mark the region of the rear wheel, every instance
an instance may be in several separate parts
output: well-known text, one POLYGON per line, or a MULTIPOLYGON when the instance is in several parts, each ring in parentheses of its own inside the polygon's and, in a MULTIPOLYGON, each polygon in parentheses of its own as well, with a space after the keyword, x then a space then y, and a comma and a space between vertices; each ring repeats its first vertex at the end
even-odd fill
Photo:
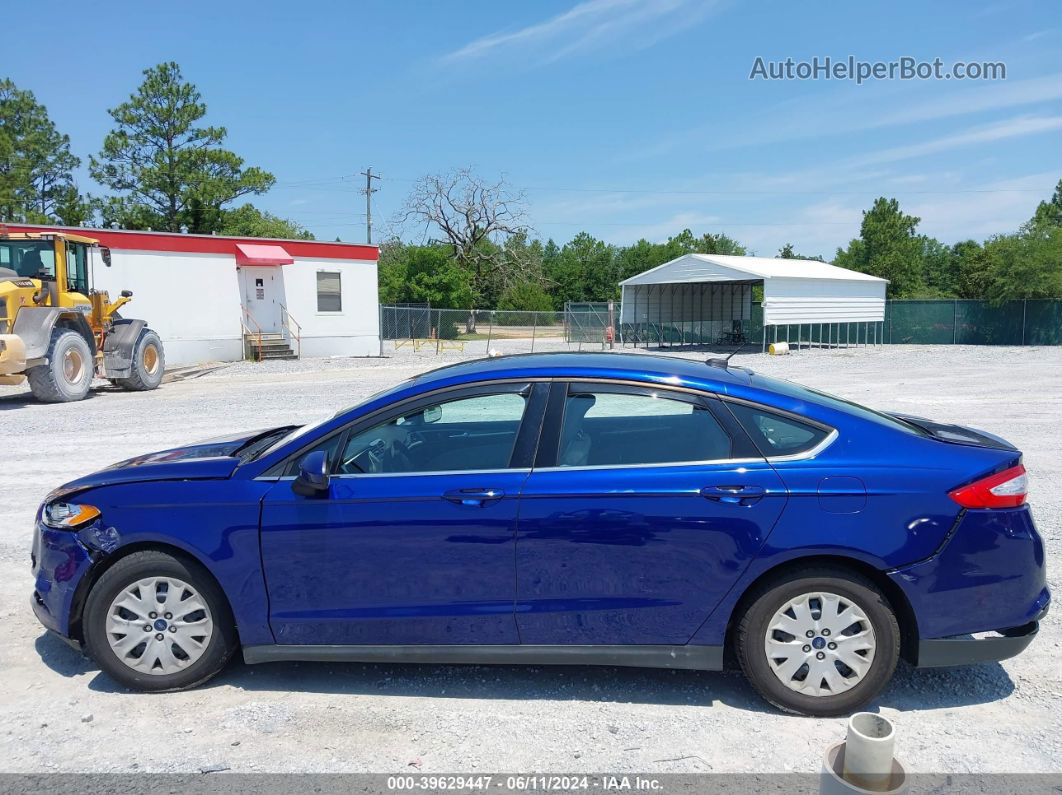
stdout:
POLYGON ((755 689, 768 701, 786 711, 804 715, 825 716, 848 714, 878 694, 890 680, 897 663, 900 645, 900 628, 888 600, 872 582, 856 574, 838 569, 817 567, 792 572, 762 587, 741 618, 736 631, 737 653, 742 669, 755 689))
POLYGON ((213 579, 198 563, 157 551, 144 551, 131 554, 106 571, 92 587, 85 606, 84 631, 86 648, 105 673, 126 687, 147 691, 170 691, 193 687, 213 677, 223 669, 238 645, 233 619, 224 595, 213 579))
POLYGON ((25 372, 31 391, 37 400, 48 403, 69 402, 83 399, 88 393, 94 373, 94 363, 91 348, 83 336, 77 332, 66 328, 55 328, 52 332, 47 357, 47 363, 30 368, 25 372))
POLYGON ((130 375, 124 378, 113 379, 113 383, 127 390, 134 391, 146 391, 156 389, 161 383, 165 367, 165 357, 161 341, 157 333, 150 329, 144 327, 134 347, 130 375))

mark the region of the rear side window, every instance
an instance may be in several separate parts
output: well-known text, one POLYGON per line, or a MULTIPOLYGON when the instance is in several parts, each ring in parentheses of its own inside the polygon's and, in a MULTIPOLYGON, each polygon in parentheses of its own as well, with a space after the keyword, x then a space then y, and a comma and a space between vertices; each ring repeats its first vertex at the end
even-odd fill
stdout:
POLYGON ((728 402, 728 406, 751 437, 764 456, 770 457, 796 455, 809 451, 826 438, 830 431, 819 426, 803 422, 787 415, 782 415, 742 403, 728 402))
POLYGON ((697 462, 726 459, 731 456, 731 440, 708 409, 695 402, 667 397, 657 392, 618 392, 581 385, 573 387, 567 396, 558 447, 557 464, 563 467, 596 466, 622 466, 697 462))

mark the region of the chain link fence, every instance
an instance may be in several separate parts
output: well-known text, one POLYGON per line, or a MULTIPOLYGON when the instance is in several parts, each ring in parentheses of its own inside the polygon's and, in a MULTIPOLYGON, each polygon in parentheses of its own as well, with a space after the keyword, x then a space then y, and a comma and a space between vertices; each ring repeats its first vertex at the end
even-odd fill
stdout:
POLYGON ((484 355, 492 350, 502 353, 513 353, 568 349, 574 343, 563 312, 537 312, 494 310, 463 310, 434 308, 427 306, 385 306, 380 307, 381 340, 397 349, 408 347, 418 352, 424 351, 438 353, 450 351, 484 355))
MULTIPOLYGON (((380 307, 381 339, 393 349, 406 347, 430 353, 457 351, 471 355, 485 355, 491 350, 506 354, 554 350, 600 349, 614 347, 704 347, 761 346, 763 338, 763 309, 753 302, 750 317, 738 320, 701 320, 655 323, 619 323, 620 303, 595 303, 570 303, 563 312, 440 309, 424 305, 388 305, 380 307)), ((796 346, 826 347, 877 344, 1062 345, 1062 300, 1021 300, 998 303, 970 300, 888 300, 883 324, 813 324, 768 328, 767 343, 785 340, 796 346)))

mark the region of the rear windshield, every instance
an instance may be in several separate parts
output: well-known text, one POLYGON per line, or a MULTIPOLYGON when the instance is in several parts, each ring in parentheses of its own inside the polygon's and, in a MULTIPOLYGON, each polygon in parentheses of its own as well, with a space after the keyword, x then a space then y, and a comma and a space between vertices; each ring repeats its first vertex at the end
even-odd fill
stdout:
POLYGON ((930 435, 925 429, 896 417, 867 407, 855 402, 786 380, 757 375, 752 376, 752 385, 764 388, 795 399, 802 400, 854 415, 892 428, 923 437, 930 435))

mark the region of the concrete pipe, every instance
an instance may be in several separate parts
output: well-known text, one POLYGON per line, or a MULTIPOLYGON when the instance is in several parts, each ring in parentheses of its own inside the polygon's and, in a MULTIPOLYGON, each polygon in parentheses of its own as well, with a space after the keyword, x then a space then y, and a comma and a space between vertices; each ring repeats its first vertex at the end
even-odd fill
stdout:
POLYGON ((769 345, 768 351, 770 355, 787 355, 790 351, 788 342, 782 341, 784 342, 775 342, 769 345))
POLYGON ((877 793, 881 795, 894 795, 907 792, 907 779, 905 769, 894 757, 895 732, 892 723, 882 716, 863 712, 854 714, 849 720, 846 741, 831 745, 827 750, 823 762, 820 791, 826 795, 840 795, 844 793, 877 793))

